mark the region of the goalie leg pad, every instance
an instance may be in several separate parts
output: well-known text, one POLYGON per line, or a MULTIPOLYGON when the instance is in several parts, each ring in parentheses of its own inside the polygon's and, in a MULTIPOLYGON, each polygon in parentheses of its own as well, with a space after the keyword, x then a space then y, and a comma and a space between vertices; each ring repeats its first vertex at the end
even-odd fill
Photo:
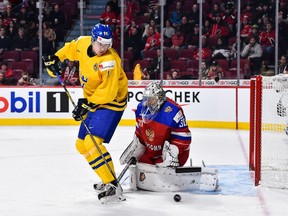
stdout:
POLYGON ((145 153, 145 147, 144 145, 140 143, 139 139, 135 136, 133 140, 129 145, 124 151, 120 157, 120 159, 119 160, 121 165, 127 164, 129 160, 133 157, 138 161, 141 156, 145 153))
POLYGON ((130 185, 130 189, 136 191, 137 189, 137 176, 136 169, 136 165, 130 165, 129 167, 129 171, 130 185))
POLYGON ((160 167, 153 165, 141 163, 137 163, 136 170, 137 183, 137 187, 141 189, 146 190, 158 192, 168 192, 197 190, 210 191, 214 191, 218 189, 218 173, 217 169, 212 168, 200 167, 185 167, 185 170, 183 172, 178 169, 177 173, 175 168, 169 167, 160 167))

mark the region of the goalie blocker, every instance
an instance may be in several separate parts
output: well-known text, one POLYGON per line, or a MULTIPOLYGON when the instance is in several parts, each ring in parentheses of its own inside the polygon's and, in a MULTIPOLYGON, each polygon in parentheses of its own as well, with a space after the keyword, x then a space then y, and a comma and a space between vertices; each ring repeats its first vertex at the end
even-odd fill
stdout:
POLYGON ((199 190, 210 191, 214 191, 218 189, 218 173, 217 169, 212 168, 200 167, 175 167, 177 168, 169 167, 160 167, 156 165, 152 165, 137 162, 136 165, 129 165, 130 183, 130 188, 133 190, 141 189, 145 190, 158 192, 179 191, 199 190))

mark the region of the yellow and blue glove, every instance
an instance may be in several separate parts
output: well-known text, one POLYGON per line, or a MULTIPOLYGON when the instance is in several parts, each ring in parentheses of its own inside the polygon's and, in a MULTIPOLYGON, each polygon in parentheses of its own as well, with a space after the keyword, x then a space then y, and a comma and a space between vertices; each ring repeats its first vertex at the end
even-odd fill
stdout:
POLYGON ((46 55, 48 56, 43 56, 43 61, 48 73, 51 77, 56 77, 56 73, 58 73, 60 76, 62 72, 61 69, 61 63, 59 58, 57 57, 59 56, 53 55, 46 55))
POLYGON ((80 121, 85 119, 87 112, 90 111, 95 108, 95 104, 91 103, 90 104, 86 98, 79 98, 78 101, 77 105, 72 112, 72 116, 76 121, 80 121))

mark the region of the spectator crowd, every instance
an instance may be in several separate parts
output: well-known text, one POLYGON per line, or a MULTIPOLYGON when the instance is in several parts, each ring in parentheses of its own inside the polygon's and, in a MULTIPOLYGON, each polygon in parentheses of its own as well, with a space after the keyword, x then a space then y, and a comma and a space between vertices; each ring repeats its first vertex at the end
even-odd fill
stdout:
MULTIPOLYGON (((39 73, 37 69, 39 66, 39 19, 39 10, 37 7, 37 0, 31 0, 23 1, 17 0, 0 0, 0 61, 10 70, 7 74, 3 69, 0 76, 1 80, 0 85, 18 85, 20 79, 27 76, 32 78, 34 83, 34 78, 39 78, 39 73)), ((42 38, 42 54, 45 55, 53 54, 56 52, 59 41, 64 41, 64 38, 67 32, 71 27, 73 18, 76 18, 75 11, 74 9, 64 13, 65 5, 72 5, 77 10, 77 1, 70 1, 66 0, 60 1, 55 0, 51 1, 43 0, 42 21, 42 28, 41 32, 42 38)), ((71 84, 77 84, 77 82, 73 82, 71 84)), ((62 69, 65 70, 65 65, 62 69)))
MULTIPOLYGON (((237 1, 230 0, 226 1, 222 0, 206 0, 203 4, 202 50, 199 50, 199 5, 196 0, 167 0, 164 9, 164 25, 163 29, 164 39, 164 52, 171 63, 169 70, 164 69, 164 72, 170 79, 172 70, 177 70, 179 78, 186 77, 188 73, 190 78, 198 78, 199 61, 199 54, 202 53, 202 59, 208 67, 216 61, 218 67, 222 67, 221 77, 227 79, 232 78, 236 78, 237 73, 235 64, 237 52, 237 1), (183 53, 189 53, 184 56, 183 53)), ((251 76, 261 74, 264 69, 263 65, 274 70, 275 60, 275 1, 269 0, 243 0, 241 3, 240 30, 241 78, 250 78, 251 76)), ((133 68, 139 63, 144 72, 149 71, 147 67, 151 67, 152 59, 157 58, 157 50, 160 46, 161 32, 160 6, 157 0, 126 0, 126 5, 124 13, 124 47, 126 54, 124 61, 124 68, 127 73, 129 78, 133 78, 133 68)), ((107 2, 105 9, 101 15, 100 22, 111 25, 114 32, 119 35, 114 38, 113 46, 116 50, 120 51, 120 38, 118 28, 120 28, 120 9, 118 6, 118 0, 111 0, 107 2)), ((288 8, 286 0, 279 0, 279 17, 278 21, 279 29, 279 36, 278 34, 279 46, 278 50, 279 58, 287 55, 287 42, 286 42, 288 26, 288 8)), ((159 74, 148 74, 150 79, 159 78, 159 74)), ((279 71, 276 68, 276 75, 279 71)))
MULTIPOLYGON (((199 26, 199 5, 196 0, 167 0, 164 9, 164 24, 163 29, 164 43, 164 79, 198 79, 200 74, 202 79, 234 79, 237 75, 236 64, 237 46, 240 42, 240 78, 249 78, 270 69, 275 70, 275 74, 287 72, 286 67, 287 61, 288 7, 286 0, 279 0, 279 18, 277 22, 279 29, 278 41, 279 69, 273 68, 275 64, 275 0, 241 0, 240 35, 240 41, 237 41, 237 0, 206 0, 203 4, 202 29, 199 26), (199 49, 199 31, 202 31, 202 50, 199 49), (202 62, 198 63, 200 52, 202 56, 202 62)), ((126 0, 123 17, 124 27, 124 69, 129 79, 133 79, 133 72, 136 65, 141 71, 142 79, 160 79, 160 67, 161 13, 161 9, 158 0, 126 0)), ((6 52, 19 52, 19 61, 23 61, 20 54, 25 51, 32 51, 39 56, 39 41, 38 10, 36 6, 37 0, 17 1, 0 0, 0 60, 10 71, 0 70, 0 85, 17 85, 18 81, 22 76, 22 72, 28 72, 29 77, 38 78, 37 67, 38 61, 33 59, 32 70, 28 65, 20 72, 13 68, 13 59, 4 57, 6 52), (14 73, 18 73, 17 77, 14 73)), ((69 4, 68 0, 54 1, 45 1, 42 15, 43 27, 42 31, 43 55, 53 54, 57 49, 58 42, 64 40, 65 35, 71 26, 67 14, 63 12, 63 5, 69 4)), ((118 0, 108 0, 98 22, 110 25, 113 31, 113 48, 120 53, 121 35, 121 12, 118 0)), ((79 85, 79 80, 74 80, 78 73, 78 68, 71 70, 78 62, 66 62, 63 68, 67 85, 79 85)))

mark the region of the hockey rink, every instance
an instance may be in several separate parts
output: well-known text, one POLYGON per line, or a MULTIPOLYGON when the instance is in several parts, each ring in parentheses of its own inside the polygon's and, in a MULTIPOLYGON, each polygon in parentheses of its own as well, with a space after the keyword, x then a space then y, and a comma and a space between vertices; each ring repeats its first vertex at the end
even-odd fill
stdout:
MULTIPOLYGON (((160 216, 174 216, 178 215, 189 216, 200 216, 204 215, 215 216, 279 216, 288 215, 288 190, 254 187, 253 182, 253 175, 248 168, 248 152, 249 136, 248 131, 238 130, 191 128, 192 140, 190 155, 195 166, 200 166, 203 160, 207 166, 216 167, 219 171, 219 180, 220 190, 214 192, 192 191, 179 193, 183 199, 178 203, 173 200, 174 192, 160 193, 156 192, 130 191, 127 178, 122 184, 127 201, 111 204, 102 204, 98 201, 97 194, 91 186, 100 180, 90 168, 85 160, 77 151, 74 144, 77 136, 78 126, 24 126, 20 127, 8 126, 1 126, 0 131, 0 216, 106 216, 110 215, 125 216, 160 216)), ((116 172, 119 174, 123 168, 118 161, 120 155, 133 138, 134 128, 121 126, 116 131, 110 144, 106 146, 114 161, 116 172)))

